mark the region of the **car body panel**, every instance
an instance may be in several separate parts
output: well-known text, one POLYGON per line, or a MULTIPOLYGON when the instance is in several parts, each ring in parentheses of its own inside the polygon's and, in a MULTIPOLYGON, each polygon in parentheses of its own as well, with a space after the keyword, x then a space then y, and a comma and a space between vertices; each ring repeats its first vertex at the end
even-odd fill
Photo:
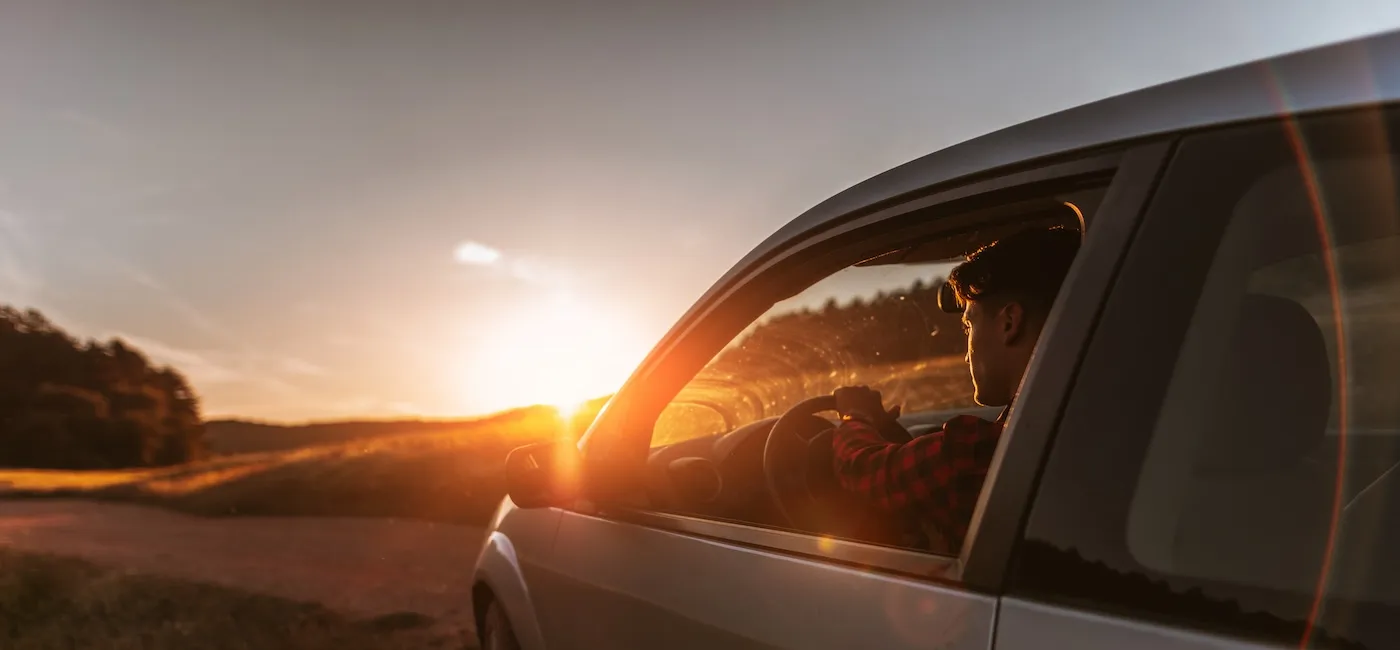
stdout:
POLYGON ((1074 610, 1013 597, 1002 598, 997 629, 997 648, 1050 650, 1057 648, 1072 648, 1076 650, 1116 650, 1122 648, 1142 650, 1276 650, 1282 647, 1262 644, 1139 621, 1074 610))
MULTIPOLYGON (((503 608, 523 650, 541 650, 545 647, 536 599, 548 600, 548 594, 538 593, 547 582, 533 579, 552 550, 561 512, 556 508, 526 509, 517 508, 507 496, 498 509, 486 531, 486 539, 476 560, 474 598, 481 598, 480 587, 489 588, 490 597, 503 608)), ((485 603, 474 602, 479 622, 485 603)))
POLYGON ((635 648, 849 648, 853 647, 987 649, 995 619, 995 599, 922 580, 891 575, 571 512, 562 520, 550 571, 573 605, 564 615, 564 624, 547 632, 550 650, 601 647, 635 648))

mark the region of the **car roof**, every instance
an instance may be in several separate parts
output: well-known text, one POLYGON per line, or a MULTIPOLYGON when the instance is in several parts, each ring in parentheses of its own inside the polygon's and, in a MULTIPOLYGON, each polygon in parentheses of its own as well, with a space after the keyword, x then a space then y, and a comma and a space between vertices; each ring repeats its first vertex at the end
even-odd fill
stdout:
POLYGON ((701 307, 748 271, 796 238, 838 223, 862 209, 935 185, 996 168, 1165 133, 1273 116, 1400 100, 1400 34, 1400 30, 1238 65, 1119 95, 1037 118, 945 148, 874 176, 814 206, 772 234, 731 268, 694 306, 701 307))
POLYGON ((716 281, 659 342, 638 369, 638 375, 653 364, 698 315, 755 268, 796 239, 848 220, 871 206, 973 174, 1035 160, 1161 134, 1280 115, 1400 100, 1400 29, 1381 34, 1238 65, 1119 95, 1037 118, 945 148, 872 177, 814 206, 769 236, 716 281))
POLYGON ((731 268, 696 301, 650 353, 619 393, 624 392, 663 354, 696 317, 757 266, 798 238, 843 222, 871 206, 973 174, 1077 151, 1173 132, 1277 116, 1400 100, 1400 29, 1368 37, 1246 63, 1142 89, 1057 112, 959 143, 878 174, 816 205, 773 233, 731 268))

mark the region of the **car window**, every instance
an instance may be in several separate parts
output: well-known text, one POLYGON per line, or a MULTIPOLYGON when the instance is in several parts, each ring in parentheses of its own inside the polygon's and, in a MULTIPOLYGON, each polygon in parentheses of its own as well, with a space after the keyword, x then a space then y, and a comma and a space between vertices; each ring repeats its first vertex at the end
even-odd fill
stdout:
MULTIPOLYGON (((1325 257, 1321 252, 1301 255, 1254 270, 1249 277, 1250 292, 1280 296, 1298 302, 1319 324, 1334 378, 1347 371, 1347 431, 1358 436, 1397 436, 1395 414, 1400 411, 1400 375, 1392 365, 1400 351, 1400 280, 1396 270, 1400 262, 1400 237, 1383 237, 1369 240, 1332 246, 1325 257), (1345 350, 1346 369, 1336 366, 1345 350), (1341 315, 1343 327, 1335 327, 1334 319, 1341 315)), ((1341 399, 1332 399, 1326 436, 1341 436, 1341 399)))
POLYGON ((794 297, 779 302, 725 346, 663 410, 654 428, 652 447, 720 433, 766 418, 779 416, 796 403, 846 385, 868 385, 882 392, 888 404, 903 404, 907 416, 973 406, 971 382, 962 358, 966 348, 958 315, 944 312, 937 305, 938 288, 954 264, 942 263, 848 267, 824 279, 794 297))
POLYGON ((1024 593, 1311 647, 1394 647, 1400 643, 1400 560, 1392 551, 1400 542, 1400 265, 1400 120, 1394 111, 1372 111, 1245 127, 1192 137, 1183 142, 1128 260, 1085 363, 1085 377, 1066 415, 1030 519, 1016 582, 1024 593))
MULTIPOLYGON (((1042 196, 1020 206, 958 216, 961 228, 945 235, 919 224, 906 239, 890 240, 851 256, 861 260, 806 283, 806 288, 776 301, 716 349, 655 417, 646 463, 647 511, 696 519, 739 524, 924 551, 943 556, 957 556, 963 540, 916 508, 888 509, 843 486, 834 469, 836 414, 829 411, 794 420, 778 441, 794 436, 801 444, 771 445, 775 423, 797 405, 825 397, 844 386, 866 386, 880 392, 885 408, 900 407, 899 422, 913 437, 931 434, 956 415, 968 415, 994 421, 1003 408, 977 405, 966 358, 967 342, 960 310, 939 307, 948 274, 973 250, 1019 230, 1059 225, 1076 234, 1101 200, 1108 177, 1099 176, 1092 185, 1078 179, 1061 194, 1042 196)), ((870 240, 869 231, 848 236, 848 247, 870 240)), ((995 446, 983 445, 978 453, 994 454, 995 446)))

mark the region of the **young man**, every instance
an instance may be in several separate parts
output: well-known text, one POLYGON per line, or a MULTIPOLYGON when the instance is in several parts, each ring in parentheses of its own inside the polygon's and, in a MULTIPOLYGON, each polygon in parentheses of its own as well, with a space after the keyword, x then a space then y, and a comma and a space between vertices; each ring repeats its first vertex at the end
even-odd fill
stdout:
POLYGON ((897 421, 898 407, 885 411, 880 393, 863 386, 839 388, 834 395, 843 422, 833 436, 835 472, 844 489, 869 498, 876 506, 889 510, 911 510, 923 516, 956 553, 960 549, 1007 415, 1053 302, 1079 246, 1080 233, 1063 228, 1025 230, 977 250, 947 278, 963 310, 962 321, 967 337, 966 360, 973 379, 975 402, 985 406, 1005 406, 995 422, 963 414, 946 422, 942 429, 901 444, 887 442, 881 430, 903 431, 897 421))

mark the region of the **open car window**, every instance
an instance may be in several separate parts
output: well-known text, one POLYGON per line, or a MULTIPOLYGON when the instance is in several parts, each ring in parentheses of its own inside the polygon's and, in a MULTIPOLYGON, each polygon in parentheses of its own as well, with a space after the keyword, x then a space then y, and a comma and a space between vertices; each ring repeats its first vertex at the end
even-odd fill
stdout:
POLYGON ((939 309, 939 293, 950 271, 975 249, 1024 228, 1059 226, 1082 232, 1103 197, 1103 186, 1076 187, 1063 193, 990 209, 981 222, 974 216, 955 232, 926 235, 876 253, 816 280, 800 292, 776 302, 724 345, 665 406, 655 420, 650 445, 655 448, 725 432, 780 415, 805 398, 829 394, 840 386, 864 385, 881 392, 887 405, 901 405, 901 422, 918 434, 960 412, 994 416, 998 409, 976 406, 965 362, 966 344, 960 315, 939 309))
POLYGON ((848 385, 866 385, 881 391, 889 403, 904 405, 905 416, 914 419, 927 412, 972 407, 972 387, 963 360, 966 347, 958 315, 944 312, 937 305, 938 288, 954 263, 948 262, 847 267, 795 296, 778 303, 731 342, 670 402, 658 419, 652 439, 653 447, 720 433, 767 418, 776 417, 800 401, 848 385))
MULTIPOLYGON (((733 332, 663 407, 658 405, 646 460, 646 509, 656 512, 852 540, 954 557, 961 544, 914 510, 890 511, 843 487, 834 470, 835 413, 810 414, 815 401, 844 386, 866 386, 880 392, 885 407, 900 406, 900 422, 914 438, 932 433, 954 416, 968 414, 994 421, 1001 408, 977 405, 966 359, 967 343, 960 311, 939 298, 948 275, 966 254, 1021 229, 1056 226, 1079 230, 1103 193, 1076 184, 1075 202, 1058 195, 971 211, 942 222, 931 221, 850 256, 850 260, 794 291, 787 279, 772 284, 788 287, 783 296, 733 332), (774 433, 777 421, 800 405, 804 411, 785 423, 781 434, 774 433), (793 436, 801 440, 794 448, 783 441, 793 436)), ((852 234, 852 249, 861 248, 853 240, 872 241, 868 233, 852 234)))

